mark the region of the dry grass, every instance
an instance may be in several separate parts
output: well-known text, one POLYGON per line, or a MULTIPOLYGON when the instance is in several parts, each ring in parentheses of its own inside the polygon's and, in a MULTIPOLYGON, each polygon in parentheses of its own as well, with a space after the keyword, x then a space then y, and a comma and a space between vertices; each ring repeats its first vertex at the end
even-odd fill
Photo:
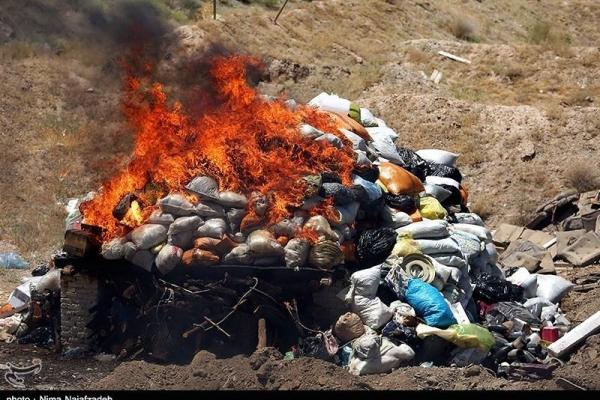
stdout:
POLYGON ((481 196, 469 205, 470 211, 478 214, 484 221, 490 217, 495 214, 496 207, 493 201, 487 197, 481 196))
POLYGON ((565 111, 562 106, 556 103, 550 103, 550 104, 546 106, 545 113, 546 116, 549 120, 554 121, 560 121, 564 119, 565 117, 565 111))
POLYGON ((588 160, 587 162, 580 161, 575 163, 564 172, 564 176, 565 184, 581 193, 597 189, 600 187, 600 174, 597 168, 597 163, 592 160, 588 160))
POLYGON ((510 217, 508 222, 512 224, 520 226, 524 226, 529 223, 532 219, 535 213, 536 207, 537 209, 537 204, 529 199, 524 198, 516 199, 517 202, 516 207, 516 213, 510 217))
POLYGON ((568 57, 574 55, 570 49, 571 40, 570 36, 563 32, 558 31, 560 28, 546 21, 537 21, 529 28, 528 38, 529 42, 533 44, 542 46, 544 49, 553 51, 558 55, 565 57, 568 57))
POLYGON ((476 26, 474 21, 470 19, 463 16, 453 16, 449 22, 448 27, 451 33, 457 38, 461 40, 472 42, 480 42, 480 38, 476 34, 476 26))

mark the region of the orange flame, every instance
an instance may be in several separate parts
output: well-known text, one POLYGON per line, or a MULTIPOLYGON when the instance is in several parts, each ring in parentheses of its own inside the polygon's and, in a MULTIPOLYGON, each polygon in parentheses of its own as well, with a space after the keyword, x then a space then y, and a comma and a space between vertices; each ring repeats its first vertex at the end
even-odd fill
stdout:
POLYGON ((136 137, 134 151, 128 166, 104 183, 102 191, 92 200, 81 205, 81 209, 86 223, 105 228, 104 241, 124 234, 129 230, 113 217, 112 210, 124 195, 136 191, 143 204, 151 204, 142 210, 143 218, 128 218, 129 225, 140 226, 155 206, 155 199, 170 192, 184 191, 184 187, 194 176, 207 175, 217 180, 221 190, 230 190, 247 194, 257 191, 267 195, 270 201, 267 217, 269 224, 290 216, 292 209, 302 203, 307 187, 302 177, 327 171, 337 173, 345 184, 351 184, 351 172, 354 166, 355 158, 350 145, 339 149, 326 142, 307 139, 299 133, 298 126, 303 122, 310 124, 318 129, 335 134, 348 144, 347 139, 339 133, 335 124, 328 114, 319 112, 307 106, 299 106, 295 112, 285 106, 283 99, 270 102, 263 100, 257 91, 247 83, 246 72, 249 66, 261 66, 257 59, 239 55, 227 57, 221 56, 212 59, 210 71, 218 102, 202 111, 201 116, 194 120, 184 110, 179 101, 170 106, 160 84, 155 83, 144 89, 146 82, 133 76, 126 79, 124 112, 134 128, 136 137))

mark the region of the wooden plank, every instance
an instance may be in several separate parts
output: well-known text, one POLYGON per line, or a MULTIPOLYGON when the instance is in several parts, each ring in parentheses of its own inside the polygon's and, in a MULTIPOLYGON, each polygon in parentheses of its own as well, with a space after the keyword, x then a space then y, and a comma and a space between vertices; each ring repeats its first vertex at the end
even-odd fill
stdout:
POLYGON ((257 349, 261 349, 266 347, 267 345, 267 336, 266 325, 266 321, 263 317, 258 320, 258 342, 257 349))
POLYGON ((571 350, 592 334, 600 329, 600 311, 598 311, 569 332, 564 336, 549 346, 548 351, 553 357, 561 357, 570 353, 571 350))
POLYGON ((439 51, 438 54, 444 56, 453 60, 467 64, 471 64, 471 61, 463 58, 444 51, 439 51))

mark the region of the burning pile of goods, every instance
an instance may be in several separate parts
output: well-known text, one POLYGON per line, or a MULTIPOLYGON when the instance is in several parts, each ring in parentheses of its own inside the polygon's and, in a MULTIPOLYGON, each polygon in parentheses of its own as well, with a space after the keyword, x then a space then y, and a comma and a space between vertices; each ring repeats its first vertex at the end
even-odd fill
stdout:
MULTIPOLYGON (((199 97, 198 106, 204 113, 191 119, 179 104, 169 106, 159 84, 145 91, 141 82, 130 78, 125 111, 136 131, 136 147, 128 166, 106 182, 99 193, 92 193, 67 217, 67 233, 92 229, 102 242, 98 251, 108 263, 127 264, 144 277, 110 278, 114 286, 104 305, 105 314, 93 322, 105 331, 104 339, 119 345, 108 350, 116 353, 134 350, 139 339, 153 337, 154 354, 168 353, 199 329, 237 341, 246 336, 227 333, 246 324, 229 318, 243 311, 259 320, 258 341, 265 346, 264 319, 279 332, 279 347, 291 351, 290 357, 302 355, 326 359, 348 367, 355 374, 386 372, 408 361, 461 365, 484 362, 495 368, 540 362, 549 355, 541 334, 550 328, 567 332, 569 324, 557 304, 574 285, 558 276, 534 274, 521 271, 506 279, 491 234, 479 216, 467 210, 468 193, 456 164, 458 154, 436 149, 413 151, 403 146, 401 137, 367 109, 339 97, 321 93, 307 105, 261 96, 246 83, 246 69, 257 61, 237 56, 214 59, 210 72, 215 84, 210 98, 199 97), (349 312, 323 326, 305 311, 301 321, 299 303, 311 310, 313 282, 326 276, 351 285, 337 295, 349 312), (202 274, 208 271, 234 271, 231 266, 247 267, 241 279, 210 280, 202 274), (137 320, 144 329, 133 329, 129 320, 137 320), (288 277, 279 281, 282 269, 288 277), (168 344, 171 350, 155 350, 168 344), (148 328, 159 331, 147 335, 148 328)), ((110 273, 123 273, 124 267, 110 273)))

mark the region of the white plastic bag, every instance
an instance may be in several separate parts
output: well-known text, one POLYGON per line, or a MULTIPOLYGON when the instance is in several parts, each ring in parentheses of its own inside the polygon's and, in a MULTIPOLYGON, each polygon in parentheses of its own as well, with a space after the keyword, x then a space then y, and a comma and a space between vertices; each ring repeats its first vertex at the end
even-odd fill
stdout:
POLYGON ((339 96, 332 94, 328 94, 323 92, 308 102, 309 105, 320 109, 326 111, 335 112, 340 113, 346 115, 350 110, 351 103, 349 100, 341 98, 339 96))
POLYGON ((459 154, 452 153, 444 150, 432 149, 424 149, 416 152, 420 157, 427 161, 435 163, 449 166, 454 167, 459 156, 459 154))
POLYGON ((454 187, 459 190, 461 184, 457 181, 453 179, 444 177, 432 176, 427 176, 426 179, 425 183, 435 185, 445 185, 454 187))
POLYGON ((391 320, 393 313, 386 304, 381 301, 378 297, 369 298, 358 295, 354 295, 353 302, 351 305, 351 311, 359 315, 364 324, 373 329, 378 329, 391 320))
POLYGON ((559 276, 554 275, 536 274, 537 276, 537 286, 536 297, 540 297, 549 301, 552 303, 557 303, 576 285, 559 276))

